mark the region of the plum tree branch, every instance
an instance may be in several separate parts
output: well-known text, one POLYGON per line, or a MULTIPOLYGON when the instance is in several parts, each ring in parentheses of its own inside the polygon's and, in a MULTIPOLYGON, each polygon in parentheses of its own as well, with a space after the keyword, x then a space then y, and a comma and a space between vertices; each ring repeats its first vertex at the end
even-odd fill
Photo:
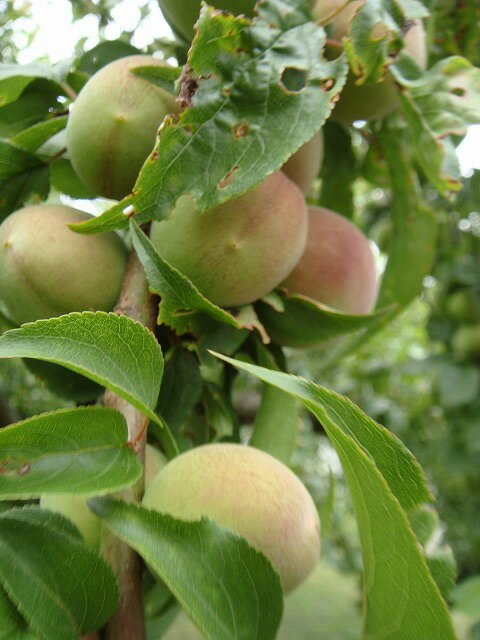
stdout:
MULTIPOLYGON (((107 528, 102 528, 102 552, 114 570, 120 585, 120 602, 115 612, 104 628, 102 638, 106 640, 145 640, 146 636, 142 596, 142 563, 140 557, 126 544, 114 536, 107 528)), ((114 311, 120 315, 125 315, 141 323, 153 331, 156 319, 152 296, 149 292, 143 268, 134 251, 132 251, 119 299, 114 311)), ((119 396, 107 390, 104 396, 104 404, 121 412, 124 416, 128 425, 129 442, 135 443, 135 452, 142 465, 144 464, 146 439, 145 416, 119 396)), ((135 485, 120 492, 116 496, 126 501, 138 501, 143 495, 144 486, 142 477, 135 485)))

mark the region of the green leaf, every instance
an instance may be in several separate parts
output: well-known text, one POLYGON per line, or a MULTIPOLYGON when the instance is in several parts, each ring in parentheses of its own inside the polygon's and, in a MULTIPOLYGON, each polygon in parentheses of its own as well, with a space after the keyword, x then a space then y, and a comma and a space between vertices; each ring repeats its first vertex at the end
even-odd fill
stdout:
POLYGON ((25 621, 19 613, 17 609, 8 596, 4 588, 0 586, 0 640, 8 640, 11 634, 16 631, 20 631, 24 629, 26 625, 25 621))
POLYGON ((105 312, 84 312, 71 314, 27 324, 18 329, 7 331, 0 338, 0 357, 25 357, 43 360, 64 366, 112 390, 155 421, 161 423, 153 410, 156 405, 163 371, 163 358, 161 350, 153 334, 139 323, 127 317, 105 312))
POLYGON ((188 62, 179 81, 179 96, 186 108, 182 114, 166 118, 161 128, 157 146, 145 163, 134 189, 135 193, 97 218, 78 227, 83 233, 128 226, 128 219, 123 212, 131 204, 138 224, 152 219, 165 220, 181 193, 191 193, 200 212, 214 207, 251 189, 276 170, 320 129, 332 110, 332 99, 342 89, 348 68, 344 56, 330 63, 322 55, 325 32, 313 23, 304 3, 292 3, 287 0, 267 0, 258 6, 259 17, 253 21, 204 7, 197 25, 197 34, 189 51, 188 62))
POLYGON ((336 480, 333 473, 330 469, 329 476, 329 486, 328 491, 319 508, 319 513, 321 525, 321 543, 324 544, 328 537, 328 536, 332 521, 334 509, 336 480))
POLYGON ((395 436, 364 414, 347 399, 301 378, 269 370, 218 355, 222 359, 295 396, 318 418, 339 455, 351 494, 357 519, 363 555, 365 591, 364 638, 387 638, 391 640, 431 640, 435 638, 454 640, 455 636, 448 610, 429 571, 421 550, 411 529, 404 510, 432 499, 421 470, 414 458, 395 436))
POLYGON ((480 372, 476 366, 462 366, 446 363, 441 366, 436 382, 439 395, 440 401, 442 407, 457 407, 471 403, 478 398, 480 387, 480 372))
POLYGON ((210 439, 215 442, 224 438, 232 438, 236 424, 236 415, 226 395, 218 386, 210 382, 205 382, 203 393, 203 404, 205 412, 205 423, 213 430, 214 436, 210 439))
POLYGON ((453 593, 453 600, 457 609, 475 618, 480 617, 480 575, 472 575, 458 584, 453 593))
POLYGON ((10 63, 0 63, 0 106, 4 105, 17 99, 28 85, 37 78, 41 78, 54 81, 61 87, 62 78, 50 64, 41 62, 35 62, 25 65, 10 63))
POLYGON ((0 221, 12 211, 19 208, 34 192, 44 199, 48 194, 48 167, 37 157, 24 149, 5 140, 0 140, 0 221))
POLYGON ((100 43, 82 55, 75 66, 77 70, 88 74, 93 75, 104 66, 117 59, 128 56, 135 55, 141 55, 143 52, 127 42, 120 40, 109 40, 100 43))
POLYGON ((130 68, 131 72, 172 93, 175 93, 175 84, 179 78, 182 70, 182 67, 175 67, 154 65, 150 66, 146 65, 130 68))
POLYGON ((142 469, 132 449, 127 446, 128 432, 125 420, 119 412, 100 407, 74 408, 38 415, 0 430, 0 448, 1 452, 0 473, 0 499, 26 499, 40 496, 47 493, 65 493, 94 495, 118 490, 134 483, 141 475, 142 469))
POLYGON ((451 594, 456 582, 457 574, 457 566, 451 547, 445 546, 426 552, 425 558, 430 571, 442 595, 446 599, 450 599, 451 594))
MULTIPOLYGON (((292 396, 273 386, 265 383, 263 385, 261 402, 255 418, 254 430, 249 444, 270 454, 283 462, 288 464, 295 449, 300 420, 296 401, 292 396)), ((280 370, 272 354, 257 341, 257 360, 260 365, 273 370, 280 370)))
POLYGON ((325 153, 321 171, 322 185, 318 204, 335 211, 349 218, 353 217, 354 208, 352 184, 356 178, 356 160, 352 146, 351 134, 343 127, 327 121, 323 130, 324 134, 325 153))
POLYGON ((135 504, 129 504, 110 498, 94 498, 87 501, 92 510, 107 523, 114 533, 134 548, 159 575, 179 601, 182 606, 208 640, 274 640, 279 625, 283 607, 280 582, 270 563, 263 555, 252 548, 245 539, 205 518, 200 521, 190 522, 181 521, 135 504))
POLYGON ((53 135, 59 131, 65 128, 67 121, 67 116, 65 115, 47 120, 36 124, 24 130, 17 134, 12 138, 12 142, 25 149, 32 152, 36 151, 41 145, 53 135))
POLYGON ((316 346, 330 339, 373 326, 377 326, 379 319, 391 313, 390 309, 382 309, 375 314, 365 315, 350 315, 342 313, 304 296, 298 295, 288 296, 282 293, 283 311, 278 311, 269 304, 261 301, 255 305, 260 319, 268 334, 272 339, 282 345, 302 348, 316 346))
POLYGON ((427 177, 441 194, 445 195, 458 190, 462 187, 459 177, 458 162, 455 157, 453 166, 451 157, 453 149, 448 134, 464 135, 469 125, 478 123, 480 119, 480 69, 476 68, 467 60, 457 56, 443 59, 426 72, 422 72, 416 65, 412 65, 409 57, 404 54, 392 68, 392 72, 396 80, 409 90, 400 92, 401 101, 411 134, 416 160, 427 177))
POLYGON ((182 333, 188 330, 190 319, 188 312, 193 310, 202 312, 207 314, 217 321, 228 324, 240 330, 242 326, 231 314, 212 303, 202 295, 189 279, 167 263, 156 250, 150 240, 141 230, 135 221, 131 220, 130 225, 130 230, 134 248, 144 268, 150 289, 162 296, 159 312, 159 323, 164 323, 182 333))
POLYGON ((395 303, 403 307, 410 303, 422 291, 424 278, 430 271, 435 255, 438 226, 433 212, 421 203, 415 176, 412 167, 411 159, 407 156, 402 140, 401 130, 381 131, 378 137, 381 151, 387 162, 390 175, 392 191, 392 201, 391 205, 393 228, 388 260, 382 281, 378 303, 380 307, 395 303))
POLYGON ((95 382, 64 367, 49 362, 25 358, 24 357, 23 361, 28 370, 35 376, 37 380, 56 396, 74 401, 81 404, 91 403, 98 399, 105 389, 95 382))
POLYGON ((174 431, 178 430, 191 413, 201 397, 203 384, 198 361, 194 354, 184 349, 176 348, 166 357, 165 368, 157 408, 160 415, 174 431))
POLYGON ((50 170, 50 180, 51 184, 56 190, 73 198, 88 199, 96 198, 95 192, 86 187, 74 170, 72 165, 69 159, 62 157, 49 164, 50 170))
POLYGON ((80 539, 61 524, 65 519, 58 515, 32 507, 12 508, 0 514, 0 580, 11 599, 33 628, 45 640, 79 640, 80 635, 100 628, 112 613, 118 601, 119 592, 112 570, 97 553, 87 548, 80 539))

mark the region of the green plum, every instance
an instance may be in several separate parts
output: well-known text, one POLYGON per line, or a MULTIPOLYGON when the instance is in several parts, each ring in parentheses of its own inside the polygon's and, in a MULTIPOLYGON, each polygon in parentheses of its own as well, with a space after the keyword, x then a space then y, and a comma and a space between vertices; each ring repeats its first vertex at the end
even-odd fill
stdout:
POLYGON ((171 460, 152 481, 145 493, 143 504, 147 507, 183 520, 198 520, 205 515, 246 538, 252 546, 266 555, 279 573, 285 593, 293 590, 311 573, 318 561, 320 546, 318 512, 307 490, 293 472, 281 462, 261 450, 233 443, 216 443, 195 448, 171 460))
POLYGON ((187 195, 181 196, 168 220, 151 224, 151 239, 158 252, 169 263, 190 279, 204 295, 217 305, 228 307, 250 303, 268 293, 284 279, 299 260, 305 246, 308 221, 305 201, 298 187, 281 172, 276 172, 268 177, 254 189, 236 198, 203 213, 197 212, 192 198, 187 195))
POLYGON ((166 115, 178 111, 173 94, 130 71, 135 67, 151 65, 166 66, 165 61, 149 56, 139 55, 121 58, 110 63, 93 75, 81 90, 72 108, 66 128, 67 148, 73 167, 87 187, 97 194, 108 198, 121 199, 131 192, 142 165, 154 147, 158 130, 166 115))
POLYGON ((16 211, 5 219, 0 227, 0 304, 6 316, 18 325, 40 319, 53 317, 75 311, 96 310, 110 311, 117 301, 127 264, 128 253, 124 244, 116 233, 93 235, 83 235, 73 232, 67 225, 82 222, 93 216, 65 205, 33 205, 16 211))

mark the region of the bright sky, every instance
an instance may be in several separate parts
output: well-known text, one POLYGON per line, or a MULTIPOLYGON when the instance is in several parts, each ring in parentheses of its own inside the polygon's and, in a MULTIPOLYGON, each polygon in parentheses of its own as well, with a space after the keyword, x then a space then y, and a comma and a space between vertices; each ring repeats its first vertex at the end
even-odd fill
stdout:
MULTIPOLYGON (((47 56, 53 63, 65 59, 72 55, 75 43, 82 37, 87 37, 86 48, 94 46, 97 42, 97 19, 90 15, 72 24, 71 4, 66 0, 33 0, 32 5, 32 20, 24 20, 25 30, 31 32, 38 24, 38 31, 33 41, 29 46, 19 38, 19 46, 25 45, 25 50, 19 55, 19 62, 26 63, 47 56)), ((137 30, 131 43, 141 49, 156 38, 172 36, 172 32, 163 17, 156 0, 150 0, 149 5, 152 14, 137 30)), ((117 24, 111 24, 107 27, 106 34, 107 39, 116 39, 123 30, 132 30, 136 25, 140 17, 139 7, 143 5, 146 0, 121 0, 111 12, 117 24)), ((480 169, 480 123, 469 128, 468 134, 457 149, 462 174, 467 175, 474 169, 480 169)), ((20 5, 24 0, 17 0, 16 4, 20 5)))

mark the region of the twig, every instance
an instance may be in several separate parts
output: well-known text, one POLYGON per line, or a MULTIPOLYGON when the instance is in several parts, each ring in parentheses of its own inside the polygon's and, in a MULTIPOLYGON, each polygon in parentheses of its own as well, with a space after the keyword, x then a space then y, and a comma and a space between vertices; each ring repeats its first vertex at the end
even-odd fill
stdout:
MULTIPOLYGON (((106 640, 145 640, 146 636, 142 595, 142 561, 133 549, 113 535, 105 526, 102 530, 102 552, 114 570, 120 586, 120 602, 115 612, 104 628, 102 638, 106 640)), ((115 312, 120 315, 125 315, 136 320, 153 331, 155 324, 155 311, 142 266, 135 253, 132 252, 120 296, 115 312)), ((114 393, 107 390, 104 397, 104 404, 121 412, 124 416, 128 425, 129 442, 135 442, 135 453, 142 464, 144 464, 146 439, 145 416, 131 405, 114 393)), ((137 484, 120 492, 116 496, 126 501, 138 501, 143 496, 143 477, 137 484)))

